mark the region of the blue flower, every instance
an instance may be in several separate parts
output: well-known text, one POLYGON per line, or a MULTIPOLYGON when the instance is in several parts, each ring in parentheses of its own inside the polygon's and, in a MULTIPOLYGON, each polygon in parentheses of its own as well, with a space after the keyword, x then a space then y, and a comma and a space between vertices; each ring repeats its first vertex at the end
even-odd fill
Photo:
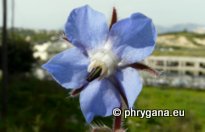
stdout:
POLYGON ((157 35, 156 31, 151 19, 140 13, 134 13, 129 18, 123 19, 112 25, 110 31, 104 14, 94 10, 88 6, 84 6, 79 8, 74 9, 69 16, 65 26, 65 34, 67 39, 75 46, 60 53, 55 56, 45 64, 43 66, 59 84, 68 89, 73 89, 75 93, 80 92, 80 106, 88 124, 92 121, 95 116, 108 116, 112 114, 112 110, 117 107, 121 107, 122 102, 121 97, 129 108, 133 107, 133 105, 142 88, 142 84, 139 76, 137 70, 133 68, 133 64, 141 61, 152 53, 154 48, 157 35), (91 74, 92 72, 97 74, 91 74))

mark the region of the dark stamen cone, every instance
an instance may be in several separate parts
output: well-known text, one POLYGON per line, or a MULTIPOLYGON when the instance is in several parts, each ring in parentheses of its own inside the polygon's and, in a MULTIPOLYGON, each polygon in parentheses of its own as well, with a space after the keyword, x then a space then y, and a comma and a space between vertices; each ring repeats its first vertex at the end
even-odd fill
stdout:
POLYGON ((97 68, 93 68, 92 71, 88 74, 87 81, 90 82, 99 77, 102 71, 102 68, 100 67, 95 67, 97 68))
POLYGON ((70 95, 74 97, 75 96, 79 94, 89 83, 90 82, 99 77, 102 71, 102 68, 98 67, 94 68, 92 70, 88 75, 86 80, 89 81, 83 85, 82 86, 82 87, 75 89, 70 92, 70 95))

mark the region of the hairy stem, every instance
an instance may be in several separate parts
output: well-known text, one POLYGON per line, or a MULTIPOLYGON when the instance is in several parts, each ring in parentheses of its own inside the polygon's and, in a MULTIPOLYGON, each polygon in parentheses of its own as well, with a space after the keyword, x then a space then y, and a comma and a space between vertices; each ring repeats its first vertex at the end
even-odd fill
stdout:
POLYGON ((122 115, 118 116, 116 116, 114 120, 113 129, 114 132, 116 132, 116 131, 121 129, 122 121, 122 115))

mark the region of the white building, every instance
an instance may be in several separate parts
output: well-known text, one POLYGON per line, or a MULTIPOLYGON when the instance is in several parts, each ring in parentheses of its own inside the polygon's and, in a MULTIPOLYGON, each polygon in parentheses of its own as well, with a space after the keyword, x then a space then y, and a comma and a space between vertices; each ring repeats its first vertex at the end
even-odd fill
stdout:
POLYGON ((144 76, 144 80, 146 84, 151 85, 161 85, 168 86, 194 88, 205 89, 205 58, 195 57, 187 57, 167 56, 151 56, 145 60, 145 63, 151 67, 162 73, 159 77, 155 78, 145 75, 144 76))

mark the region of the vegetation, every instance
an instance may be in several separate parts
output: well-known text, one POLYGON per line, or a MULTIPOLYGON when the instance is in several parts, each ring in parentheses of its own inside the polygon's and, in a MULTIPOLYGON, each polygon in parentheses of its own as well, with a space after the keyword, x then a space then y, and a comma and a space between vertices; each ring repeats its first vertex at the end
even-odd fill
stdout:
MULTIPOLYGON (((9 39, 8 42, 8 65, 9 73, 10 75, 17 74, 22 74, 29 73, 31 70, 32 66, 36 61, 33 56, 33 53, 32 48, 30 42, 25 41, 24 39, 18 36, 17 38, 17 35, 15 39, 9 39)), ((0 55, 0 68, 1 70, 1 65, 2 61, 1 53, 0 55)), ((0 46, 0 51, 2 50, 2 46, 0 46)))
POLYGON ((142 119, 134 117, 127 120, 127 124, 130 131, 131 132, 135 132, 136 130, 139 132, 149 131, 164 132, 200 132, 205 131, 205 112, 204 114, 205 109, 204 104, 205 106, 205 97, 204 99, 205 92, 203 91, 199 91, 187 89, 171 88, 162 87, 162 88, 147 87, 143 89, 141 94, 138 99, 136 106, 136 108, 141 109, 167 109, 172 110, 176 109, 185 110, 185 117, 155 117, 147 119, 144 118, 142 119))
MULTIPOLYGON (((52 30, 54 31, 50 30, 52 31, 42 30, 37 30, 27 29, 17 28, 14 30, 14 34, 18 34, 21 37, 27 39, 28 36, 30 39, 29 41, 37 43, 41 43, 49 41, 49 40, 52 41, 52 37, 55 37, 59 35, 60 33, 60 31, 56 31, 52 30)), ((54 41, 56 38, 53 39, 53 40, 54 41)))
POLYGON ((190 57, 205 57, 205 47, 200 48, 196 49, 188 48, 177 47, 171 46, 165 46, 157 45, 157 48, 154 50, 153 55, 158 56, 183 56, 187 57, 185 56, 190 57))
MULTIPOLYGON (((49 30, 51 31, 40 29, 42 30, 36 30, 20 28, 14 28, 16 29, 11 30, 13 29, 8 29, 9 36, 13 38, 15 38, 17 36, 18 39, 19 37, 27 41, 31 42, 31 44, 39 44, 49 41, 56 41, 60 35, 60 33, 63 31, 58 30, 60 31, 54 30, 49 30)), ((1 33, 2 29, 1 31, 0 29, 0 41, 2 36, 1 33)))
POLYGON ((84 131, 85 127, 84 123, 84 119, 81 113, 80 113, 78 100, 70 98, 68 98, 68 91, 60 87, 53 81, 41 81, 34 79, 22 78, 16 77, 10 81, 9 90, 9 99, 8 104, 9 109, 8 114, 7 127, 9 132, 50 132, 63 131, 61 132, 68 131, 76 131, 77 128, 80 131, 84 131))
MULTIPOLYGON (((7 127, 9 132, 25 132, 29 131, 34 132, 70 131, 77 132, 83 132, 89 129, 89 125, 86 125, 85 121, 80 109, 79 104, 79 98, 70 98, 67 90, 62 88, 53 81, 43 81, 37 80, 33 78, 22 78, 16 77, 10 81, 9 96, 9 110, 7 123, 7 127)), ((136 104, 136 108, 141 109, 185 109, 185 117, 157 117, 146 119, 141 119, 137 117, 128 118, 125 122, 125 127, 128 128, 128 132, 136 132, 136 130, 139 132, 152 131, 159 132, 166 131, 173 132, 184 131, 188 132, 199 131, 205 131, 205 109, 204 105, 205 105, 204 91, 199 91, 183 89, 165 88, 144 87, 139 97, 136 104)), ((102 122, 111 127, 112 121, 112 116, 107 118, 96 118, 94 123, 100 123, 102 122)))

